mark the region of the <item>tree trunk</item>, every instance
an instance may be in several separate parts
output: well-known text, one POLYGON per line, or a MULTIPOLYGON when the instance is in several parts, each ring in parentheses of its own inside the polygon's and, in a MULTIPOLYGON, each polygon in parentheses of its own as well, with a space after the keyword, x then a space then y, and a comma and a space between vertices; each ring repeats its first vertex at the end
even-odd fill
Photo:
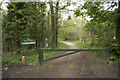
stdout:
POLYGON ((50 6, 51 14, 51 22, 52 34, 52 45, 51 43, 53 49, 54 47, 55 49, 55 32, 54 19, 54 13, 53 4, 54 3, 50 2, 50 6))
POLYGON ((90 46, 93 46, 94 44, 94 29, 92 27, 91 32, 91 36, 92 40, 90 46))
POLYGON ((20 45, 21 41, 19 39, 17 42, 17 54, 20 54, 21 52, 20 48, 21 50, 21 43, 20 45))
MULTIPOLYGON (((118 15, 117 19, 116 32, 116 39, 118 44, 120 45, 120 20, 118 15)), ((118 13, 119 15, 120 13, 120 0, 119 2, 118 5, 119 3, 118 10, 119 8, 118 13)))
POLYGON ((47 32, 48 32, 47 36, 48 42, 48 47, 52 47, 50 46, 51 42, 51 33, 50 28, 51 30, 50 25, 50 21, 49 23, 50 18, 50 14, 48 10, 48 19, 47 32))
POLYGON ((55 26, 56 30, 55 29, 56 34, 55 36, 56 38, 55 43, 55 47, 59 46, 57 45, 58 43, 58 12, 59 6, 59 2, 57 2, 56 5, 56 9, 55 20, 56 28, 55 26))

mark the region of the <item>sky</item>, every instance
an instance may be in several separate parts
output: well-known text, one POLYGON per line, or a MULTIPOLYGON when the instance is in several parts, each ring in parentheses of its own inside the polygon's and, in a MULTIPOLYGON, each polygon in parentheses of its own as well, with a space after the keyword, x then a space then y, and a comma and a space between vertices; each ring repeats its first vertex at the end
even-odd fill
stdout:
MULTIPOLYGON (((72 4, 65 9, 72 10, 76 10, 77 8, 77 6, 82 5, 84 5, 84 2, 79 2, 75 4, 72 4)), ((63 14, 63 18, 66 19, 68 18, 68 16, 74 17, 74 11, 70 11, 67 13, 64 12, 63 14)))
POLYGON ((7 9, 6 5, 8 5, 5 3, 9 1, 4 0, 6 1, 0 0, 0 2, 4 1, 3 2, 1 7, 4 9, 7 9))

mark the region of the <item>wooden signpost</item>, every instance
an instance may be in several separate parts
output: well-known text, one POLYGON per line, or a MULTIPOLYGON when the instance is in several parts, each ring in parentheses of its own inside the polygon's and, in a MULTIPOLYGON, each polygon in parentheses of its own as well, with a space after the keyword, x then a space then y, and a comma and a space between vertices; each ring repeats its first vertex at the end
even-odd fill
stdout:
MULTIPOLYGON (((36 47, 36 41, 31 39, 26 39, 22 41, 21 44, 22 45, 29 45, 34 44, 35 46, 35 53, 37 54, 36 50, 37 52, 36 47)), ((24 65, 25 61, 25 56, 23 54, 22 58, 22 62, 24 65)), ((23 49, 23 48, 22 47, 22 49, 23 49)))

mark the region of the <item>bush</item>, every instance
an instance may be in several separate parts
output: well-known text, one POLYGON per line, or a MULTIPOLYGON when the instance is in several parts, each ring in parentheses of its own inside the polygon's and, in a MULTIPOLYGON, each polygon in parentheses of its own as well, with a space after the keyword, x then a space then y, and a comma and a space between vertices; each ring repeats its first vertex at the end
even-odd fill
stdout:
POLYGON ((112 46, 110 48, 110 54, 112 55, 110 59, 111 61, 115 61, 119 59, 120 57, 120 45, 116 44, 112 44, 112 46))

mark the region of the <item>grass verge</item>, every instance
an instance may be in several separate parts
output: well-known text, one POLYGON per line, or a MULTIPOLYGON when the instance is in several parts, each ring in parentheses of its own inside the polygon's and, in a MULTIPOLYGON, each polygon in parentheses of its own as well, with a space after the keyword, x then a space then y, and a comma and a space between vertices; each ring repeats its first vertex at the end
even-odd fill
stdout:
MULTIPOLYGON (((46 59, 51 57, 59 53, 61 51, 52 51, 48 52, 44 52, 44 54, 43 58, 46 59)), ((66 49, 68 46, 64 43, 59 42, 58 44, 59 46, 55 49, 66 49)))
MULTIPOLYGON (((90 43, 82 43, 79 41, 66 41, 72 43, 76 45, 80 48, 85 49, 104 49, 104 47, 98 46, 90 46, 90 43)), ((91 51, 92 55, 96 55, 94 56, 98 57, 99 60, 104 61, 105 61, 106 53, 105 51, 91 51)), ((112 60, 110 59, 114 58, 115 59, 114 57, 116 57, 110 53, 109 62, 110 63, 116 63, 120 61, 120 59, 112 60)))
MULTIPOLYGON (((101 47, 91 46, 90 47, 90 43, 82 43, 79 41, 66 41, 72 43, 76 45, 80 48, 85 49, 105 49, 101 47)), ((99 60, 104 61, 105 61, 105 57, 106 55, 105 51, 91 51, 92 55, 96 55, 94 56, 98 57, 99 60)), ((111 61, 110 62, 111 64, 111 61)))
POLYGON ((39 67, 46 69, 51 69, 55 67, 51 65, 43 65, 39 67))
MULTIPOLYGON (((3 53, 2 58, 2 67, 4 68, 8 66, 20 64, 23 62, 21 62, 22 60, 21 59, 23 54, 18 55, 10 53, 4 54, 6 53, 3 53)), ((25 61, 26 63, 24 64, 34 64, 38 63, 38 54, 36 54, 34 50, 26 50, 25 52, 24 50, 25 61)), ((44 52, 44 59, 51 57, 59 53, 59 51, 55 52, 44 52)), ((66 44, 59 42, 58 45, 59 50, 60 49, 64 49, 68 47, 66 44)))

